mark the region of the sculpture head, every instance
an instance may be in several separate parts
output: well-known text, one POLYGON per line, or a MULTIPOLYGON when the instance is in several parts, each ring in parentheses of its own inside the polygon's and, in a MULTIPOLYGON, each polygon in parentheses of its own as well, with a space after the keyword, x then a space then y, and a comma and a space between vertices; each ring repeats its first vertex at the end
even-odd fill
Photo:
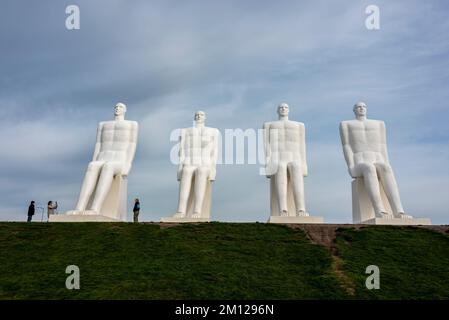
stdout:
POLYGON ((204 123, 206 119, 206 117, 205 112, 201 111, 197 111, 195 114, 194 118, 195 122, 200 123, 204 123))
POLYGON ((120 103, 120 102, 116 104, 114 108, 114 115, 117 116, 124 116, 125 112, 126 114, 127 109, 126 105, 124 103, 120 103))
POLYGON ((353 108, 353 111, 357 118, 358 117, 365 117, 367 113, 367 105, 363 102, 359 102, 355 104, 353 108))
POLYGON ((279 116, 283 116, 284 117, 288 116, 289 112, 289 107, 287 103, 281 103, 278 107, 278 108, 277 112, 279 116))

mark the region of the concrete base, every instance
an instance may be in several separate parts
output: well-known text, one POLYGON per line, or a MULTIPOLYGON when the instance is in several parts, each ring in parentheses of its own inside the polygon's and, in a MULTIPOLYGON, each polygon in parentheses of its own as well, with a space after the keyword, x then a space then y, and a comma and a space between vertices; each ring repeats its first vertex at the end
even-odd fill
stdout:
POLYGON ((108 217, 100 215, 72 215, 62 214, 60 215, 50 215, 49 222, 123 222, 119 220, 118 220, 108 217))
POLYGON ((323 217, 311 216, 306 217, 288 216, 270 216, 268 223, 273 223, 304 224, 320 224, 324 223, 324 221, 323 217))
POLYGON ((202 222, 202 223, 206 222, 210 222, 210 219, 206 218, 197 218, 187 217, 183 218, 167 217, 163 217, 165 218, 161 218, 161 222, 168 223, 193 223, 202 222))
POLYGON ((391 219, 381 218, 373 218, 375 219, 371 219, 361 222, 361 224, 380 225, 431 225, 431 220, 427 218, 417 218, 409 219, 395 218, 391 219))

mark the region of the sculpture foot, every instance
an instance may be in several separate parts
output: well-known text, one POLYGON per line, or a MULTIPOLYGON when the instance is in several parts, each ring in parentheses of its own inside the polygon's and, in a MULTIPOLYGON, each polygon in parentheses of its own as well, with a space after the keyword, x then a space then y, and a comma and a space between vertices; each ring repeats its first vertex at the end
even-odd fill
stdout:
POLYGON ((87 210, 85 211, 81 214, 88 215, 98 215, 98 212, 94 210, 87 210))
POLYGON ((201 213, 195 212, 192 214, 192 218, 201 218, 201 213))
POLYGON ((391 214, 387 212, 378 212, 380 213, 376 213, 376 218, 394 219, 394 215, 391 214))
POLYGON ((286 210, 281 210, 279 214, 281 216, 288 216, 288 211, 286 210))
POLYGON ((82 211, 78 210, 69 210, 71 211, 67 211, 66 214, 69 215, 78 215, 82 214, 82 211))
POLYGON ((405 214, 404 212, 398 212, 395 216, 396 218, 405 219, 413 219, 413 216, 405 214))
POLYGON ((310 216, 309 213, 308 213, 304 210, 300 210, 297 212, 297 216, 300 217, 306 217, 310 216))
POLYGON ((173 216, 176 218, 185 218, 186 216, 186 214, 182 212, 178 212, 173 216))

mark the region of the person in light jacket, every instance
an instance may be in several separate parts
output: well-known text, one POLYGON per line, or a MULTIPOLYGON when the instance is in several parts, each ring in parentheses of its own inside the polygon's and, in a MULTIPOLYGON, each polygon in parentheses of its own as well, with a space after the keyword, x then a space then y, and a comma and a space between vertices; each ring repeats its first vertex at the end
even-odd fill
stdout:
POLYGON ((50 215, 52 215, 56 213, 55 209, 56 210, 57 209, 58 205, 57 201, 55 201, 54 205, 52 201, 49 201, 47 207, 47 215, 49 220, 50 215))

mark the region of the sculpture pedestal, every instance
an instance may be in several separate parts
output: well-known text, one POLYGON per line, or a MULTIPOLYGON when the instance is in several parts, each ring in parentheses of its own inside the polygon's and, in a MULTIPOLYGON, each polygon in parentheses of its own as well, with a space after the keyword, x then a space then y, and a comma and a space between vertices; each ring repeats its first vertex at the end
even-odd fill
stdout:
POLYGON ((362 222, 362 224, 379 225, 431 225, 431 220, 427 218, 417 218, 409 219, 395 218, 391 219, 381 218, 374 218, 362 222))
POLYGON ((170 217, 163 217, 165 218, 161 218, 161 222, 166 223, 187 223, 206 222, 210 222, 210 219, 208 218, 198 218, 186 217, 182 218, 170 217))
POLYGON ((310 216, 306 217, 286 216, 270 216, 268 223, 272 223, 291 224, 320 224, 324 223, 324 221, 323 217, 310 216))
POLYGON ((79 214, 75 215, 61 214, 62 215, 57 214, 59 215, 50 215, 49 220, 49 222, 120 222, 122 221, 118 220, 108 217, 100 215, 83 215, 79 214))
MULTIPOLYGON (((116 175, 113 180, 110 189, 102 206, 99 213, 100 216, 104 216, 111 219, 126 222, 127 220, 127 185, 128 181, 126 176, 116 175)), ((89 201, 88 208, 89 208, 94 197, 89 201)), ((94 190, 93 195, 96 194, 94 190)))
MULTIPOLYGON (((352 203, 353 223, 356 224, 364 223, 366 221, 376 218, 373 206, 366 190, 364 183, 364 179, 360 177, 353 180, 351 184, 352 188, 352 203)), ((380 181, 379 182, 381 199, 383 203, 384 207, 387 212, 392 213, 392 210, 382 185, 380 181)))
MULTIPOLYGON (((365 187, 363 178, 357 178, 352 181, 352 194, 353 216, 353 224, 360 224, 383 225, 431 225, 431 220, 426 218, 414 218, 410 219, 394 218, 390 219, 384 218, 376 218, 372 204, 369 198, 365 187)), ((393 212, 381 182, 379 181, 381 199, 387 212, 391 213, 393 212)))
MULTIPOLYGON (((49 222, 127 222, 127 177, 125 176, 117 175, 113 180, 109 191, 101 209, 97 215, 93 215, 80 213, 76 214, 72 214, 50 215, 49 222)), ((92 204, 93 199, 96 190, 94 190, 87 206, 89 208, 92 204)))

